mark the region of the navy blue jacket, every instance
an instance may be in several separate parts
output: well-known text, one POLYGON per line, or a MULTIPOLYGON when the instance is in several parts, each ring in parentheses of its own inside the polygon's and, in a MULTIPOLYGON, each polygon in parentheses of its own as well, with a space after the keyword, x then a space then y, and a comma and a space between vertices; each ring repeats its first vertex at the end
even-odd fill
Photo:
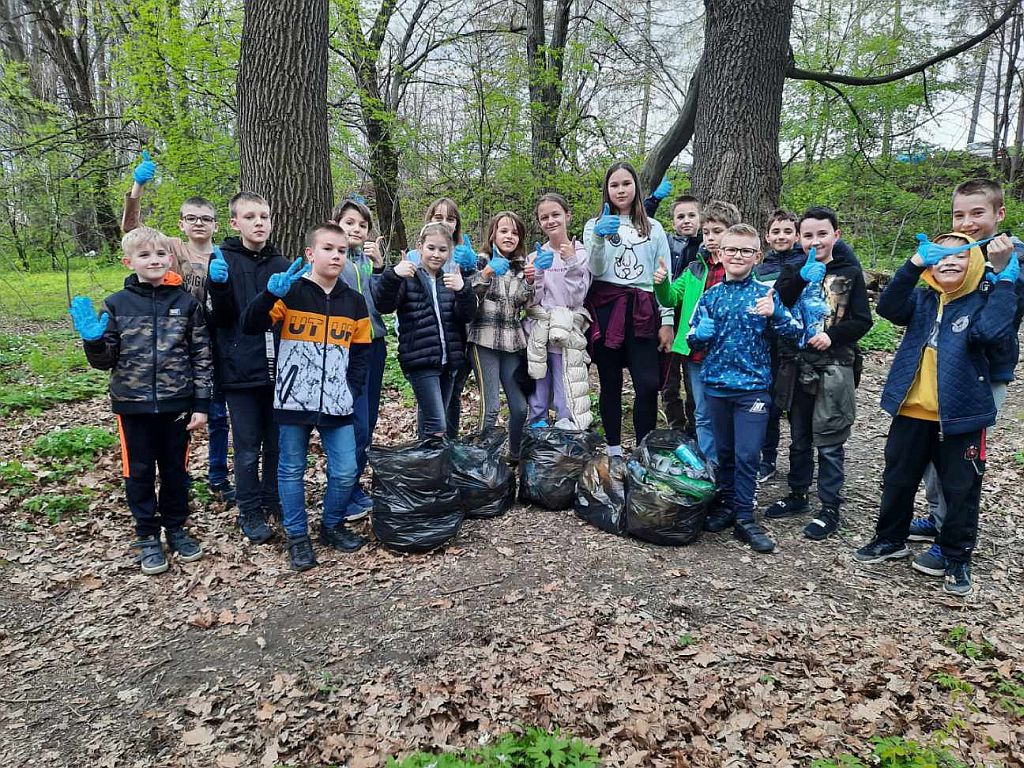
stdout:
POLYGON ((779 277, 784 266, 793 265, 798 271, 807 258, 799 245, 784 253, 780 253, 770 248, 764 252, 763 260, 754 267, 753 274, 759 281, 772 283, 779 277))
MULTIPOLYGON (((1013 334, 1017 300, 1015 286, 1003 280, 994 287, 983 279, 976 290, 950 302, 944 307, 939 331, 936 360, 940 429, 947 434, 962 434, 979 430, 994 424, 996 417, 996 410, 991 391, 990 363, 987 353, 1005 342, 1013 334)), ((877 314, 907 329, 893 360, 881 399, 881 408, 891 415, 897 415, 916 377, 925 347, 934 328, 940 296, 932 287, 915 288, 923 270, 908 260, 897 272, 877 301, 877 314)))
MULTIPOLYGON (((1014 371, 1019 359, 1019 340, 1017 332, 1024 316, 1024 273, 1016 281, 1017 305, 1014 320, 1014 332, 1011 337, 1006 339, 989 352, 989 358, 991 369, 991 377, 993 382, 1006 383, 1014 380, 1014 371)), ((1017 256, 1024 267, 1024 243, 1014 236, 1013 240, 1017 256)), ((983 253, 987 248, 987 244, 982 246, 983 253)))

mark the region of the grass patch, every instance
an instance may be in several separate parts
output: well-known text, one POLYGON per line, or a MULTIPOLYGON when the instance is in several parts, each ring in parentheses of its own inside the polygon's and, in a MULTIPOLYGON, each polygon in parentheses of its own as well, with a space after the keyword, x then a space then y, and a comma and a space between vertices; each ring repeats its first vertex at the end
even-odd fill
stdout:
POLYGON ((57 430, 37 439, 32 446, 32 451, 35 455, 50 459, 68 460, 79 459, 92 459, 97 452, 118 443, 117 438, 105 429, 86 426, 78 426, 63 430, 57 430))
POLYGON ((988 640, 981 636, 973 639, 965 626, 955 626, 948 631, 945 638, 945 644, 961 655, 972 660, 981 660, 993 658, 996 654, 996 649, 988 640))
POLYGON ((51 525, 56 525, 66 519, 88 512, 88 497, 83 494, 70 494, 46 493, 34 496, 22 502, 22 506, 32 514, 44 516, 51 525))
POLYGON ((124 265, 95 260, 78 259, 73 262, 70 273, 49 270, 28 272, 15 269, 6 269, 0 273, 0 311, 7 317, 66 322, 70 328, 70 322, 67 313, 69 287, 72 296, 81 295, 89 297, 95 304, 121 288, 128 273, 124 265))
POLYGON ((897 736, 873 737, 872 742, 872 751, 866 761, 847 753, 832 759, 816 760, 811 763, 811 768, 866 768, 870 766, 878 766, 882 768, 967 768, 964 763, 956 759, 938 742, 934 744, 923 744, 897 736))
POLYGON ((397 347, 397 338, 389 334, 389 340, 391 347, 386 358, 385 367, 382 383, 382 389, 396 391, 401 395, 403 406, 407 408, 415 407, 416 403, 414 394, 411 386, 402 371, 398 360, 397 347))
POLYGON ((0 334, 0 414, 25 410, 36 413, 60 403, 89 399, 106 391, 107 375, 89 367, 76 335, 68 331, 52 331, 33 335, 0 334))
POLYGON ((866 335, 859 340, 860 348, 866 351, 885 351, 892 352, 896 350, 902 334, 902 330, 887 320, 872 313, 874 323, 866 335))
POLYGON ((418 752, 400 761, 389 759, 387 768, 595 768, 600 765, 597 750, 578 738, 564 737, 557 731, 551 732, 532 726, 523 735, 507 734, 491 746, 454 753, 439 754, 418 752))

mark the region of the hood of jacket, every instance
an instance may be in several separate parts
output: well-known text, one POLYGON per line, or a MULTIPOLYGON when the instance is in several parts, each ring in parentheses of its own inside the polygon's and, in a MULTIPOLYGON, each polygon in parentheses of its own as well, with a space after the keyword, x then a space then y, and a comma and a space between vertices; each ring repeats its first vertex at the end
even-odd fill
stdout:
MULTIPOLYGON (((983 278, 985 266, 985 258, 980 247, 974 245, 970 250, 970 256, 966 273, 962 282, 956 287, 951 290, 946 290, 939 285, 933 276, 931 268, 926 268, 921 275, 923 281, 940 295, 940 304, 944 305, 975 291, 983 278)), ((936 241, 948 238, 960 239, 967 243, 974 243, 973 239, 961 233, 954 232, 941 235, 936 241)))

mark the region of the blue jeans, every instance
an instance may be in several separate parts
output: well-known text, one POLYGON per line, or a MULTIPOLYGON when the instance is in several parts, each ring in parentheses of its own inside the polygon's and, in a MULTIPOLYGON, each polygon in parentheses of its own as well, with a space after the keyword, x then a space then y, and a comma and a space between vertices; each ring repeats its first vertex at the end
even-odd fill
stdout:
MULTIPOLYGON (((790 468, 787 479, 791 491, 805 494, 810 488, 814 473, 813 414, 816 395, 807 393, 798 383, 795 388, 789 412, 791 434, 790 457, 790 468)), ((844 443, 817 447, 818 469, 817 490, 822 506, 838 508, 843 500, 841 493, 845 478, 844 462, 845 458, 844 443)))
POLYGON ((685 364, 687 368, 695 407, 696 435, 699 448, 705 459, 713 465, 717 465, 717 459, 714 430, 712 424, 711 417, 706 400, 705 387, 702 377, 702 363, 695 363, 690 359, 686 359, 685 364))
MULTIPOLYGON (((281 424, 279 429, 280 461, 278 471, 278 486, 282 509, 282 524, 287 535, 292 538, 308 534, 308 521, 305 500, 304 474, 307 466, 308 447, 313 425, 281 424)), ((356 481, 356 446, 353 425, 333 427, 316 426, 327 458, 327 486, 323 501, 322 525, 327 528, 333 528, 340 524, 356 481)))
POLYGON ((378 419, 383 376, 385 367, 387 350, 385 338, 381 337, 371 342, 367 373, 363 392, 355 401, 353 407, 353 425, 355 432, 357 463, 357 478, 361 475, 367 463, 367 448, 371 444, 375 427, 378 419))
POLYGON ((228 472, 227 459, 229 440, 229 427, 227 406, 223 393, 216 392, 209 405, 207 429, 209 438, 208 447, 208 482, 211 486, 222 485, 228 481, 228 472))
POLYGON ((432 369, 412 371, 406 374, 417 401, 417 426, 418 438, 422 440, 432 436, 444 435, 446 431, 446 413, 453 389, 453 371, 446 365, 444 369, 432 369))
POLYGON ((763 391, 755 391, 727 397, 706 394, 706 402, 712 421, 718 458, 716 481, 722 504, 735 510, 737 521, 753 521, 756 483, 760 454, 769 417, 770 393, 763 391))

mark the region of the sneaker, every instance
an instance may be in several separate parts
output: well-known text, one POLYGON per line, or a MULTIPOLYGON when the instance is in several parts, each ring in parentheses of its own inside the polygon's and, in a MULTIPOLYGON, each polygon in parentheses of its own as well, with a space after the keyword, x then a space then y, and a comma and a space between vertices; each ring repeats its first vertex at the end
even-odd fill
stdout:
POLYGON ((547 428, 549 425, 546 419, 540 419, 530 424, 530 428, 535 429, 547 428))
POLYGON ((929 515, 926 517, 917 517, 912 520, 907 538, 908 541, 932 541, 937 537, 939 532, 933 517, 929 515))
POLYGON ((709 512, 703 524, 703 530, 708 532, 715 533, 721 532, 736 524, 736 518, 735 511, 731 508, 717 503, 709 512))
POLYGON ((946 565, 944 573, 945 579, 943 586, 944 592, 960 596, 968 595, 972 590, 972 585, 970 569, 970 564, 965 562, 949 560, 946 565))
POLYGON ((210 483, 208 487, 214 500, 223 503, 229 508, 235 505, 236 499, 236 491, 229 481, 226 480, 220 483, 210 483))
POLYGON ((823 506, 819 515, 804 527, 803 535, 807 538, 814 541, 820 541, 825 539, 837 531, 841 525, 841 520, 838 508, 823 506))
POLYGON ((267 542, 272 538, 273 533, 268 523, 267 514, 264 510, 259 509, 246 513, 240 512, 236 520, 236 524, 240 527, 244 535, 248 538, 251 543, 260 544, 267 542))
POLYGON ((311 541, 308 535, 294 537, 288 537, 287 542, 290 565, 292 569, 300 572, 308 570, 314 567, 318 564, 313 550, 311 541))
POLYGON ((947 563, 938 544, 933 544, 930 548, 913 559, 911 563, 911 567, 918 572, 931 576, 940 577, 944 576, 947 563))
POLYGON ((896 543, 875 537, 867 544, 858 549, 854 554, 854 560, 866 564, 879 563, 886 560, 903 558, 910 555, 910 551, 904 543, 896 543))
POLYGON ((142 573, 146 575, 153 575, 165 572, 169 567, 159 536, 153 536, 133 542, 132 547, 140 550, 135 560, 141 564, 142 573))
POLYGON ((187 534, 183 528, 177 528, 173 529, 166 529, 165 534, 170 552, 177 552, 180 561, 185 562, 193 562, 199 559, 203 556, 203 551, 199 543, 187 534))
POLYGON ((328 546, 343 552, 355 552, 366 544, 366 540, 362 537, 348 530, 343 522, 332 528, 327 528, 321 524, 319 540, 321 544, 328 546))
POLYGON ((368 509, 354 504, 350 504, 343 516, 343 522, 357 522, 366 519, 370 513, 368 509))
POLYGON ((758 483, 764 483, 775 477, 777 469, 774 463, 762 462, 759 468, 756 479, 758 483))
POLYGON ((748 544, 755 552, 762 553, 771 553, 775 551, 776 546, 774 541, 770 538, 762 527, 752 520, 736 521, 733 531, 734 537, 744 543, 748 544))
POLYGON ((764 516, 769 519, 779 519, 804 515, 810 513, 810 508, 807 493, 791 491, 786 497, 776 502, 765 509, 764 516))

